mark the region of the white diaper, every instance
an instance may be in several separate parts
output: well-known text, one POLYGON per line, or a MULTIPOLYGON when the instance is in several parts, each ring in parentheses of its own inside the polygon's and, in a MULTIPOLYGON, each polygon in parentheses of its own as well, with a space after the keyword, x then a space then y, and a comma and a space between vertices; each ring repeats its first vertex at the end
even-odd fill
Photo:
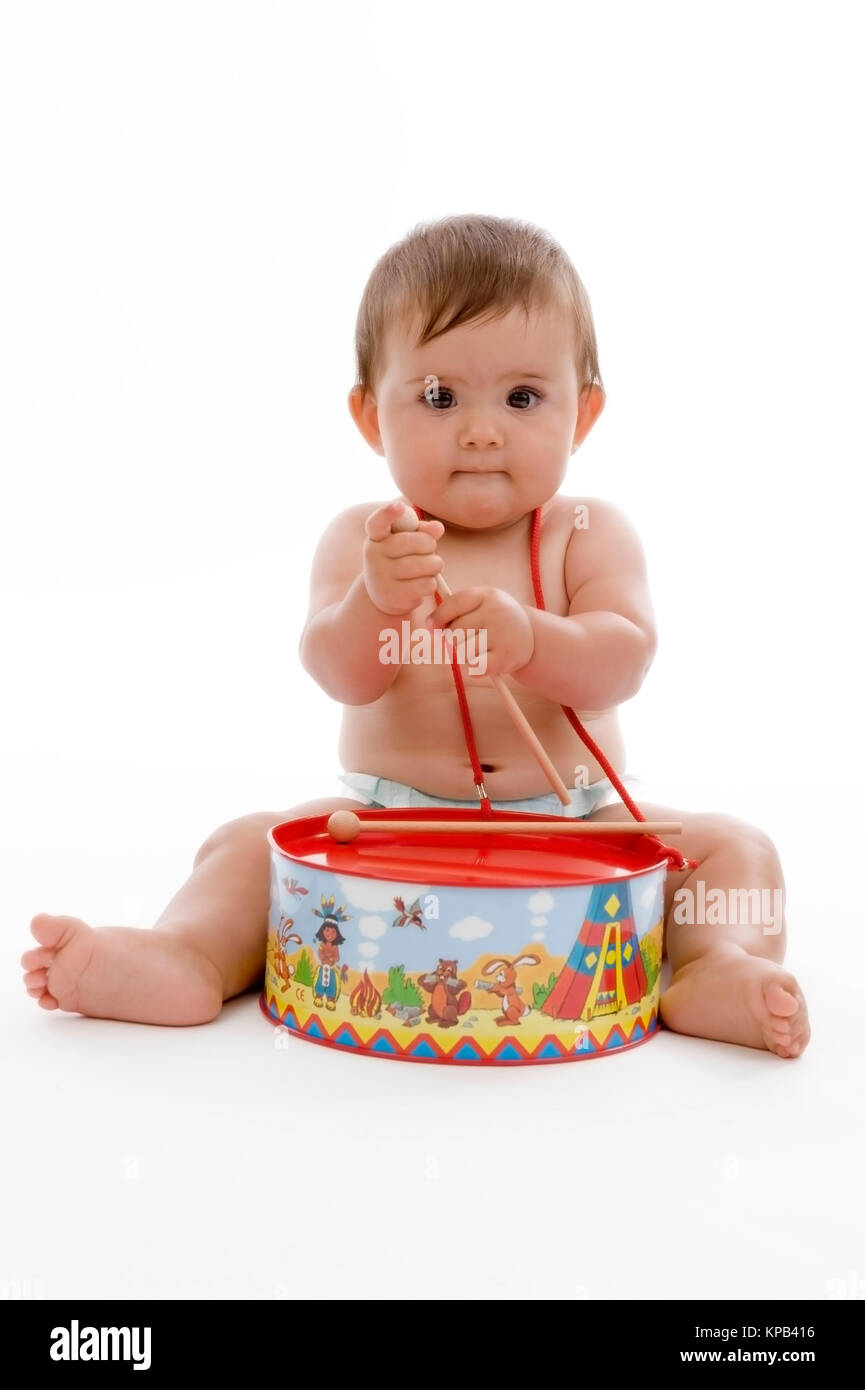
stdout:
MULTIPOLYGON (((432 796, 405 784, 371 774, 354 772, 340 772, 333 793, 340 797, 349 797, 373 808, 420 807, 454 807, 464 809, 478 809, 478 798, 455 799, 432 796)), ((621 798, 609 778, 605 777, 589 785, 568 788, 571 804, 564 807, 554 792, 534 797, 504 800, 491 800, 492 809, 531 814, 549 814, 583 819, 602 806, 619 803, 621 798)), ((626 776, 619 779, 639 804, 644 784, 638 778, 626 776)))

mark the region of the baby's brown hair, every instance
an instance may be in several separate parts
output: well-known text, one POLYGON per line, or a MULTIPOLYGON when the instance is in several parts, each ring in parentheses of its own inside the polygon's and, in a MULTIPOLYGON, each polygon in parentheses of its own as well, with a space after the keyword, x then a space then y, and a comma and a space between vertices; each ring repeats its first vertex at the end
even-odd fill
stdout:
POLYGON ((568 255, 549 233, 526 221, 486 215, 462 214, 415 225, 403 239, 389 248, 376 263, 365 286, 357 317, 355 338, 356 384, 363 396, 372 391, 383 367, 384 337, 389 323, 419 315, 421 328, 418 347, 457 326, 485 316, 495 318, 521 303, 527 315, 530 309, 558 303, 572 316, 575 334, 575 362, 580 387, 596 383, 603 389, 593 319, 586 291, 568 255))

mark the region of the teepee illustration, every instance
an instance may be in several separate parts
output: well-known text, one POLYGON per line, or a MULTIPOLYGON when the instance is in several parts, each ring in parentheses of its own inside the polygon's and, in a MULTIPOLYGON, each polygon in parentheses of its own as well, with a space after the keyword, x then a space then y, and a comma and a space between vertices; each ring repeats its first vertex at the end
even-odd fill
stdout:
POLYGON ((552 990, 541 1008, 543 1014, 554 1018, 588 1021, 599 1015, 616 1012, 641 1000, 647 991, 647 981, 634 921, 629 883, 594 884, 585 918, 577 940, 552 990))

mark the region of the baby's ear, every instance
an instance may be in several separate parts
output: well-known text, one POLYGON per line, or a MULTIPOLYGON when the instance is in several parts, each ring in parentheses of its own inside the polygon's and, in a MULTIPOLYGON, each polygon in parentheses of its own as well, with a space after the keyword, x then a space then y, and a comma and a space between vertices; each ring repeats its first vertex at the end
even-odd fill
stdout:
POLYGON ((349 393, 348 398, 349 411, 356 425, 368 444, 380 455, 384 454, 378 423, 377 403, 370 392, 363 395, 359 386, 354 386, 349 393))
POLYGON ((605 393, 599 385, 592 383, 583 387, 579 396, 578 417, 572 447, 572 453, 583 441, 597 420, 605 405, 605 393))

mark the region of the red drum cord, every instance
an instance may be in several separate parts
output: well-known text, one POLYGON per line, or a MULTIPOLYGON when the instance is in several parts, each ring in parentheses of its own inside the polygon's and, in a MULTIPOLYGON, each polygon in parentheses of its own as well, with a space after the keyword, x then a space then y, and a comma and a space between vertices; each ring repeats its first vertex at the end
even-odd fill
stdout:
MULTIPOLYGON (((471 763, 482 816, 492 817, 492 807, 483 782, 483 773, 479 761, 463 678, 456 660, 456 652, 452 649, 450 660, 467 747, 471 763)), ((572 709, 562 704, 563 712, 584 745, 603 769, 629 811, 637 821, 646 820, 645 816, 629 794, 606 756, 588 733, 572 709)), ((546 611, 540 575, 540 560, 541 508, 537 507, 532 513, 530 548, 531 577, 536 605, 539 610, 546 611)), ((666 845, 656 836, 647 834, 645 838, 655 844, 661 858, 666 858, 671 869, 678 870, 697 867, 698 861, 685 858, 678 849, 666 845)), ((425 511, 415 506, 414 510, 420 520, 426 520, 425 511)), ((434 596, 437 607, 443 601, 437 591, 434 596)))

